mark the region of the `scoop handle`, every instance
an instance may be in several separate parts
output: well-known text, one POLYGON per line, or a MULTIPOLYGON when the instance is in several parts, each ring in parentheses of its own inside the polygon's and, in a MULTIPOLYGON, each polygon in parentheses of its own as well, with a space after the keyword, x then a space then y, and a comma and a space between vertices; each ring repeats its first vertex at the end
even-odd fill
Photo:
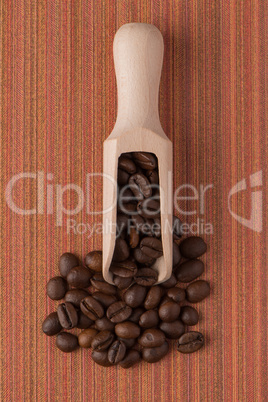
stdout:
POLYGON ((160 32, 154 25, 142 23, 129 23, 120 27, 115 36, 114 40, 113 49, 116 77, 117 81, 118 103, 118 111, 115 129, 124 130, 136 127, 143 127, 162 134, 164 133, 160 123, 158 109, 158 101, 159 87, 163 58, 164 47, 163 38, 160 32))

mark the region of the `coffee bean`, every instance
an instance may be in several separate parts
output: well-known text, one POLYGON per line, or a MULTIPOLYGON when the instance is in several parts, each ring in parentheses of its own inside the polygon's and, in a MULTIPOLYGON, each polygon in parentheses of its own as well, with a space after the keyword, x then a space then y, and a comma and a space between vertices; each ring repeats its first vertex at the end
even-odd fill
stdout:
POLYGON ((154 270, 150 268, 142 268, 138 270, 137 273, 134 278, 137 284, 143 286, 151 286, 156 283, 158 277, 158 273, 154 270))
POLYGON ((177 280, 184 283, 190 282, 197 278, 199 276, 204 272, 204 265, 202 261, 195 259, 191 260, 189 260, 184 262, 178 266, 175 272, 177 280))
POLYGON ((113 261, 118 262, 124 261, 124 260, 128 259, 129 255, 129 248, 125 240, 121 239, 122 238, 117 238, 115 244, 114 254, 113 257, 113 261))
POLYGON ((167 322, 172 322, 178 319, 180 312, 180 306, 176 303, 172 301, 170 301, 160 306, 159 311, 159 316, 162 321, 167 322))
POLYGON ((114 339, 114 334, 110 331, 105 330, 107 331, 102 331, 95 335, 96 336, 92 339, 91 346, 93 350, 105 350, 110 346, 114 339))
POLYGON ((88 253, 85 258, 85 265, 90 269, 93 271, 97 272, 101 272, 102 270, 102 251, 98 251, 97 249, 97 251, 93 251, 88 253))
POLYGON ((115 295, 116 294, 116 290, 115 286, 112 285, 105 281, 101 273, 96 273, 90 280, 93 287, 97 290, 103 293, 111 295, 115 295))
POLYGON ((51 298, 50 299, 54 300, 58 300, 63 299, 68 289, 68 285, 66 281, 63 277, 57 276, 50 279, 47 284, 47 296, 51 298))
POLYGON ((181 220, 175 216, 173 216, 173 238, 174 240, 178 240, 182 237, 183 233, 182 224, 181 220))
POLYGON ((43 322, 42 327, 43 332, 48 336, 52 336, 55 335, 61 331, 62 327, 59 321, 57 312, 53 312, 49 314, 43 322))
POLYGON ((57 335, 56 340, 56 346, 62 351, 66 353, 69 353, 75 350, 79 346, 78 343, 78 337, 70 333, 65 332, 61 332, 57 335))
POLYGON ((121 290, 124 289, 128 288, 131 284, 133 282, 133 278, 131 277, 125 277, 125 278, 118 276, 114 276, 113 279, 114 284, 117 288, 121 290))
POLYGON ((123 338, 135 338, 139 337, 140 333, 140 327, 134 323, 129 321, 124 321, 126 322, 118 323, 115 327, 115 332, 118 337, 123 338))
POLYGON ((160 202, 151 198, 147 198, 149 199, 145 199, 138 202, 137 206, 137 210, 140 215, 145 218, 149 218, 153 219, 161 217, 160 216, 160 202))
POLYGON ((182 353, 192 353, 200 349, 204 344, 204 339, 203 335, 199 332, 192 331, 184 334, 179 338, 178 343, 177 350, 182 353))
POLYGON ((122 205, 130 203, 135 205, 137 204, 137 200, 135 196, 129 187, 129 185, 119 188, 117 198, 117 203, 120 209, 122 208, 122 205))
POLYGON ((110 271, 114 274, 118 276, 125 277, 133 277, 136 275, 137 271, 137 265, 133 262, 129 260, 126 260, 122 262, 112 262, 110 269, 110 271))
POLYGON ((185 290, 181 288, 177 287, 173 287, 173 288, 168 289, 167 294, 168 297, 174 301, 174 302, 179 303, 185 300, 186 294, 185 290))
POLYGON ((107 308, 112 304, 117 301, 117 299, 115 295, 107 294, 100 292, 97 291, 92 294, 92 297, 100 303, 103 307, 107 308))
POLYGON ((206 244, 202 238, 200 237, 191 236, 183 240, 180 244, 180 250, 183 257, 190 259, 194 259, 199 257, 206 252, 207 248, 206 244))
POLYGON ((73 254, 68 252, 61 255, 59 262, 59 267, 60 273, 65 279, 72 268, 77 266, 79 265, 79 261, 77 257, 73 254))
POLYGON ((111 331, 113 331, 115 327, 115 323, 111 322, 108 318, 104 316, 104 317, 101 318, 96 320, 95 322, 95 326, 97 330, 102 331, 106 330, 111 331))
POLYGON ((78 313, 78 319, 77 328, 82 329, 86 329, 93 325, 94 321, 93 321, 79 310, 78 313))
POLYGON ((67 276, 67 280, 70 286, 72 286, 76 288, 86 288, 90 286, 90 280, 93 274, 92 273, 89 269, 83 266, 78 266, 73 268, 69 271, 69 272, 67 276))
POLYGON ((142 200, 142 199, 151 197, 152 193, 152 189, 149 181, 145 175, 138 173, 136 173, 129 178, 129 187, 136 198, 138 200, 142 200))
POLYGON ((153 348, 143 348, 142 353, 142 359, 149 363, 153 363, 157 362, 163 358, 168 352, 169 348, 168 342, 166 340, 161 346, 153 348))
POLYGON ((78 321, 78 315, 76 310, 74 306, 69 302, 64 302, 66 303, 61 303, 58 307, 57 312, 60 323, 63 328, 67 329, 71 329, 75 327, 77 325, 78 321))
POLYGON ((133 347, 136 343, 137 339, 133 338, 125 339, 127 338, 122 338, 118 337, 117 339, 123 341, 126 346, 127 349, 129 349, 133 347))
POLYGON ((124 296, 124 300, 126 303, 128 305, 133 308, 139 307, 144 301, 147 292, 145 287, 135 284, 129 288, 125 293, 124 296))
POLYGON ((144 307, 148 310, 154 309, 155 308, 159 305, 161 298, 163 294, 163 289, 159 286, 155 286, 151 287, 147 294, 146 298, 144 302, 144 307))
POLYGON ((79 308, 81 300, 88 296, 89 294, 86 290, 82 289, 72 289, 68 291, 65 296, 65 302, 71 302, 75 307, 79 308))
POLYGON ((119 213, 118 215, 117 213, 116 231, 117 235, 121 235, 121 233, 125 231, 128 227, 129 223, 129 219, 128 216, 119 213))
POLYGON ((146 176, 149 180, 152 185, 157 185, 159 183, 159 179, 158 174, 156 170, 146 170, 145 175, 146 173, 146 176))
MULTIPOLYGON (((131 202, 119 202, 117 206, 119 214, 120 213, 121 213, 129 215, 137 214, 137 203, 131 202)), ((127 256, 126 258, 128 258, 127 256)))
POLYGON ((78 339, 79 345, 83 348, 90 348, 93 339, 98 333, 98 331, 94 329, 89 329, 91 328, 87 329, 86 329, 83 331, 78 335, 78 339))
POLYGON ((116 340, 110 347, 108 351, 108 360, 113 364, 117 364, 125 357, 126 351, 126 346, 124 342, 120 340, 116 340))
POLYGON ((94 321, 99 318, 102 318, 104 314, 104 310, 101 304, 95 299, 91 296, 88 296, 82 300, 80 304, 80 307, 83 313, 87 316, 94 321))
POLYGON ((125 356, 124 359, 119 362, 119 364, 121 367, 126 369, 129 368, 133 366, 141 360, 141 357, 139 352, 135 350, 131 349, 128 351, 127 351, 125 356))
POLYGON ((158 325, 159 319, 158 312, 155 310, 148 310, 142 314, 139 320, 139 323, 140 327, 145 328, 150 328, 154 327, 158 325))
POLYGON ((172 288, 177 284, 177 280, 174 274, 171 274, 170 278, 166 281, 161 283, 161 286, 166 289, 172 288))
POLYGON ((135 248, 133 252, 133 255, 136 261, 141 264, 152 265, 155 261, 155 259, 143 253, 140 248, 135 248))
POLYGON ((180 318, 183 323, 188 326, 192 326, 197 324, 199 320, 199 315, 198 313, 193 307, 189 306, 182 306, 181 309, 180 318))
POLYGON ((119 185, 124 186, 128 184, 128 182, 130 175, 126 172, 121 169, 118 169, 118 176, 117 180, 119 185))
POLYGON ((181 259, 181 255, 179 246, 174 242, 173 243, 173 267, 177 266, 177 265, 180 261, 181 259))
POLYGON ((210 288, 209 283, 203 280, 199 280, 192 283, 186 288, 186 292, 187 300, 192 303, 196 303, 201 301, 207 297, 210 293, 210 288))
POLYGON ((138 246, 140 238, 138 233, 135 228, 131 227, 130 229, 129 236, 129 244, 131 248, 136 248, 138 246))
POLYGON ((133 308, 131 316, 128 318, 128 322, 129 321, 133 322, 137 324, 139 323, 139 320, 141 316, 145 311, 145 309, 141 307, 139 307, 134 309, 133 308))
POLYGON ((133 152, 133 156, 135 163, 143 169, 147 170, 151 170, 156 168, 157 166, 157 160, 155 156, 155 155, 152 154, 147 152, 133 152))
POLYGON ((165 304, 172 301, 171 297, 170 299, 166 294, 161 300, 160 305, 160 307, 165 304))
POLYGON ((162 243, 161 240, 158 239, 153 237, 146 237, 142 239, 140 243, 140 247, 142 252, 152 258, 158 258, 163 255, 162 243))
POLYGON ((165 341, 165 336, 163 332, 161 330, 157 329, 149 329, 145 331, 144 332, 138 340, 139 344, 143 347, 148 348, 152 348, 162 346, 165 341))
POLYGON ((107 350, 93 350, 91 356, 93 360, 93 361, 100 365, 104 367, 109 367, 113 365, 108 359, 108 355, 107 350))
POLYGON ((136 172, 136 166, 132 159, 129 158, 124 155, 121 155, 118 160, 118 168, 123 170, 132 175, 136 172))
POLYGON ((106 313, 108 320, 109 318, 112 322, 117 323, 127 320, 130 316, 132 312, 132 308, 128 306, 125 302, 121 301, 119 301, 109 306, 106 313))
POLYGON ((175 320, 177 321, 169 322, 161 322, 159 327, 164 333, 167 338, 172 339, 178 339, 185 331, 185 329, 183 323, 179 320, 175 320))

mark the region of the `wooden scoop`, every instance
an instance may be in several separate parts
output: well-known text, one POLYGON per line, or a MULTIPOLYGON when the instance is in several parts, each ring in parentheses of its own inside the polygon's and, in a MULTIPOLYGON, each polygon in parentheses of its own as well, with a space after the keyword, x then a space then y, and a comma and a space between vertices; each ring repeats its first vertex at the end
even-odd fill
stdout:
POLYGON ((163 131, 159 118, 158 109, 158 100, 159 86, 163 57, 163 39, 159 30, 153 25, 141 23, 130 23, 122 26, 117 32, 114 39, 113 50, 118 92, 118 110, 117 119, 113 130, 108 138, 104 141, 103 162, 103 229, 103 275, 106 281, 113 284, 112 275, 109 271, 114 251, 116 237, 117 201, 117 175, 118 159, 121 154, 127 152, 138 152, 142 151, 154 153, 158 159, 161 217, 161 233, 163 249, 163 256, 157 259, 153 267, 158 271, 158 283, 166 280, 170 277, 172 270, 172 247, 173 243, 172 230, 173 195, 172 188, 172 144, 163 131))

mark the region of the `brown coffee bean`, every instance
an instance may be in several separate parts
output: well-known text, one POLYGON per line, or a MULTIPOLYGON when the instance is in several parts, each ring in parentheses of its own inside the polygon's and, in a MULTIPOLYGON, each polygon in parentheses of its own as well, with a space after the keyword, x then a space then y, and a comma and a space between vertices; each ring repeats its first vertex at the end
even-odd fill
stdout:
POLYGON ((95 335, 96 336, 92 339, 91 346, 93 350, 106 350, 112 343, 114 339, 114 334, 110 331, 102 331, 95 335))
POLYGON ((121 367, 126 369, 129 368, 133 366, 141 360, 141 357, 139 352, 135 350, 131 349, 128 351, 127 351, 125 356, 124 359, 119 362, 119 364, 121 367))
POLYGON ((95 326, 98 331, 102 331, 106 330, 110 331, 114 331, 115 325, 116 324, 112 322, 105 316, 101 318, 96 320, 95 322, 95 326))
POLYGON ((114 254, 113 257, 113 261, 118 262, 124 261, 124 260, 128 259, 129 255, 129 248, 125 240, 121 239, 122 238, 117 238, 115 244, 114 254))
POLYGON ((117 218, 116 225, 117 230, 116 231, 117 235, 119 235, 127 229, 129 224, 129 217, 126 215, 122 214, 118 213, 120 214, 117 214, 117 218))
POLYGON ((170 278, 166 281, 161 283, 161 286, 166 289, 172 288, 177 285, 177 280, 174 274, 171 274, 170 278))
POLYGON ((148 310, 142 314, 139 320, 139 323, 140 327, 145 328, 150 328, 154 327, 158 325, 159 319, 158 312, 155 310, 148 310))
POLYGON ((60 323, 63 328, 68 329, 70 329, 75 328, 78 322, 78 315, 75 307, 69 302, 64 302, 66 303, 61 303, 58 307, 57 312, 59 320, 60 323))
POLYGON ((192 326, 197 324, 199 320, 199 315, 197 311, 197 310, 190 306, 182 306, 181 309, 180 318, 183 323, 188 326, 192 326))
POLYGON ((107 350, 93 350, 91 356, 94 362, 104 367, 109 367, 113 365, 108 359, 108 354, 107 350))
POLYGON ((181 255, 179 246, 174 242, 173 243, 173 267, 177 266, 177 265, 181 260, 181 255))
POLYGON ((106 314, 108 319, 114 323, 118 323, 127 320, 130 316, 132 312, 132 308, 128 306, 125 302, 122 301, 118 301, 108 307, 106 314))
POLYGON ((105 281, 101 273, 96 273, 90 280, 93 287, 97 290, 103 293, 111 295, 115 295, 116 293, 116 287, 112 285, 105 281))
POLYGON ((133 278, 131 277, 125 277, 125 278, 118 276, 115 275, 113 278, 114 285, 120 290, 125 289, 129 287, 133 281, 133 278))
POLYGON ((163 332, 161 330, 157 329, 149 329, 145 331, 144 331, 140 338, 138 339, 138 343, 143 347, 147 348, 151 348, 161 346, 165 341, 165 336, 163 332))
POLYGON ((90 286, 90 280, 93 274, 87 267, 82 266, 79 266, 72 268, 69 272, 67 276, 67 280, 70 286, 72 286, 78 288, 86 288, 90 286))
POLYGON ((163 358, 168 352, 169 348, 169 345, 167 341, 165 341, 161 346, 153 348, 143 348, 142 353, 142 359, 149 363, 153 363, 157 362, 163 358))
POLYGON ((88 296, 90 294, 84 289, 72 289, 68 291, 65 296, 65 302, 71 302, 75 307, 79 308, 81 300, 88 296))
POLYGON ((83 348, 90 348, 93 339, 98 333, 98 331, 94 329, 89 329, 91 328, 87 329, 86 329, 79 334, 78 337, 78 341, 79 345, 83 348))
POLYGON ((70 270, 74 267, 79 265, 79 261, 77 257, 73 254, 68 252, 63 254, 62 254, 59 261, 59 266, 60 274, 65 278, 66 278, 70 270))
POLYGON ((187 332, 184 334, 179 338, 178 343, 177 350, 182 353, 192 353, 200 349, 204 344, 204 339, 203 335, 199 332, 191 331, 192 332, 187 332))
POLYGON ((155 308, 159 305, 163 292, 162 288, 159 286, 154 286, 152 287, 151 287, 147 294, 144 304, 145 309, 150 310, 155 308))
POLYGON ((133 262, 130 260, 126 260, 122 262, 112 262, 110 269, 111 272, 115 275, 123 277, 133 277, 136 275, 137 271, 137 265, 133 262))
POLYGON ((102 251, 96 250, 97 251, 92 251, 87 254, 85 258, 85 264, 87 267, 93 271, 97 272, 101 272, 102 270, 102 251))
POLYGON ((186 292, 187 300, 192 303, 196 303, 201 301, 207 297, 210 293, 210 287, 208 282, 203 280, 199 280, 192 283, 186 288, 186 292))
POLYGON ((50 299, 54 300, 58 300, 63 299, 68 289, 68 285, 66 280, 63 277, 57 276, 50 279, 47 284, 47 295, 50 299))
POLYGON ((43 332, 48 336, 52 336, 57 334, 61 331, 62 327, 59 321, 57 312, 53 312, 49 314, 43 322, 42 327, 43 332))
POLYGON ((172 301, 166 303, 165 304, 160 306, 159 311, 159 316, 162 321, 167 322, 172 322, 178 319, 180 312, 180 306, 176 303, 172 301))
POLYGON ((151 170, 156 168, 157 166, 157 160, 155 156, 155 155, 152 154, 147 152, 133 152, 133 156, 135 163, 143 169, 147 170, 151 170))
POLYGON ((117 297, 115 295, 107 294, 100 292, 97 291, 92 294, 92 297, 98 301, 103 307, 107 308, 112 304, 117 301, 117 297))
POLYGON ((166 294, 161 300, 160 305, 160 307, 165 304, 172 301, 171 297, 170 299, 166 294))
POLYGON ((152 189, 149 181, 145 175, 138 173, 136 173, 129 178, 129 187, 136 198, 138 200, 142 200, 142 199, 151 197, 152 193, 152 189))
MULTIPOLYGON (((118 210, 118 213, 124 213, 122 214, 132 215, 136 213, 137 213, 137 202, 119 202, 117 206, 118 210)), ((128 258, 127 256, 126 258, 128 258)))
POLYGON ((62 351, 66 353, 69 353, 75 350, 79 346, 78 343, 78 337, 70 333, 65 332, 61 332, 57 335, 56 340, 56 346, 62 351))
POLYGON ((115 332, 118 337, 123 338, 129 339, 130 338, 138 338, 140 334, 140 327, 134 323, 129 321, 124 321, 126 322, 118 323, 115 327, 115 332))
POLYGON ((125 356, 126 352, 126 346, 124 342, 120 340, 116 340, 110 347, 108 351, 108 360, 113 364, 117 364, 121 361, 122 361, 125 356))
POLYGON ((131 248, 136 248, 138 246, 140 238, 138 233, 134 227, 132 227, 130 228, 129 237, 129 244, 131 248))
POLYGON ((177 321, 169 322, 161 322, 159 327, 164 333, 167 338, 172 339, 178 339, 185 331, 185 329, 183 323, 179 320, 175 320, 177 321))
POLYGON ((128 305, 133 308, 139 307, 139 306, 143 304, 147 292, 145 287, 135 284, 129 288, 125 293, 124 296, 124 300, 126 303, 128 305))
POLYGON ((86 329, 93 325, 94 323, 94 321, 93 321, 79 310, 77 313, 78 313, 78 319, 77 328, 82 329, 86 329))
POLYGON ((142 268, 138 270, 134 278, 137 284, 143 286, 151 286, 156 283, 158 276, 158 272, 150 268, 142 268))
POLYGON ((177 287, 173 287, 173 288, 168 289, 167 294, 168 297, 174 301, 174 302, 179 303, 185 300, 186 294, 185 290, 181 288, 177 287))
POLYGON ((183 257, 190 259, 194 259, 199 257, 206 252, 207 248, 206 244, 202 238, 200 237, 191 236, 183 240, 180 244, 180 250, 183 257))
POLYGON ((82 300, 80 304, 80 307, 83 313, 87 316, 94 321, 99 318, 102 318, 104 314, 104 310, 101 304, 95 299, 91 296, 88 296, 82 300))
POLYGON ((138 263, 143 264, 150 265, 151 267, 155 261, 155 259, 143 253, 140 248, 135 248, 133 252, 133 256, 138 263))
POLYGON ((132 348, 135 344, 137 340, 138 339, 133 338, 125 339, 127 338, 122 338, 118 337, 118 341, 119 340, 123 341, 126 346, 127 350, 128 349, 132 348))
POLYGON ((123 170, 132 175, 136 172, 136 166, 133 160, 129 158, 124 155, 121 155, 118 160, 118 168, 122 170, 123 170))
POLYGON ((131 316, 128 318, 128 322, 129 321, 133 322, 137 324, 139 323, 139 320, 141 316, 145 311, 145 309, 141 307, 139 307, 134 309, 133 308, 131 316))
POLYGON ((184 262, 178 266, 175 272, 177 280, 184 283, 190 282, 197 278, 199 276, 204 272, 204 265, 202 261, 195 259, 191 260, 189 260, 184 262))
POLYGON ((137 207, 137 211, 142 217, 146 218, 155 219, 160 217, 160 202, 154 199, 150 198, 146 199, 145 199, 138 202, 137 207))
POLYGON ((146 237, 142 239, 140 243, 140 248, 142 252, 152 258, 158 258, 163 255, 163 251, 162 244, 161 240, 158 239, 153 237, 146 237))
POLYGON ((157 185, 159 183, 159 179, 158 174, 156 170, 146 170, 145 174, 146 176, 149 180, 152 185, 157 185))

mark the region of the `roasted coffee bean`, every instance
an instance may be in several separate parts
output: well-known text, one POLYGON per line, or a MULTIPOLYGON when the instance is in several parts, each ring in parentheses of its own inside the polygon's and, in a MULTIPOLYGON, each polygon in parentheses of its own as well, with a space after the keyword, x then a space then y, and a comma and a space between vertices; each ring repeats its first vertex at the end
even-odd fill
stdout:
POLYGON ((162 321, 167 322, 172 322, 178 319, 180 312, 180 306, 176 303, 172 301, 166 303, 165 304, 160 306, 159 311, 159 316, 162 321))
POLYGON ((68 285, 66 280, 63 277, 57 276, 50 279, 47 284, 47 295, 50 299, 54 300, 58 300, 63 299, 68 289, 68 285))
POLYGON ((92 297, 98 301, 99 302, 100 302, 103 307, 107 308, 112 304, 117 301, 117 299, 115 295, 107 294, 100 292, 97 291, 92 294, 92 297))
POLYGON ((99 332, 95 329, 89 329, 91 328, 87 329, 86 329, 79 334, 78 337, 78 341, 79 345, 83 348, 90 348, 93 339, 98 333, 99 332))
POLYGON ((145 309, 150 310, 155 308, 159 305, 161 298, 163 294, 163 289, 159 286, 155 286, 151 287, 147 294, 144 304, 145 309))
POLYGON ((158 276, 158 273, 154 270, 150 268, 142 268, 138 270, 137 273, 134 278, 137 284, 143 286, 151 286, 155 284, 157 280, 158 276))
POLYGON ((131 248, 136 248, 138 246, 140 238, 138 233, 136 229, 133 227, 130 228, 129 237, 129 244, 131 248))
POLYGON ((159 328, 164 332, 165 336, 169 339, 178 339, 185 331, 185 329, 183 323, 179 320, 175 320, 177 321, 169 322, 161 322, 159 328))
POLYGON ((169 345, 167 341, 165 341, 161 346, 152 348, 143 348, 142 353, 142 359, 149 363, 153 363, 157 362, 163 358, 168 352, 169 348, 169 345))
POLYGON ((125 277, 133 277, 136 275, 137 271, 137 265, 133 262, 130 260, 126 260, 122 262, 112 262, 110 269, 110 271, 114 274, 118 276, 125 277))
POLYGON ((133 282, 133 278, 131 277, 125 277, 125 278, 118 276, 114 276, 113 278, 114 284, 117 288, 121 290, 124 289, 128 288, 131 284, 133 282))
POLYGON ((160 202, 151 198, 147 198, 149 199, 145 199, 138 202, 137 206, 137 210, 140 215, 145 218, 149 218, 153 219, 161 217, 160 216, 160 202))
POLYGON ((145 331, 144 331, 140 338, 139 337, 138 342, 142 347, 151 348, 161 346, 165 341, 165 336, 163 332, 161 330, 157 329, 149 329, 145 331))
POLYGON ((115 327, 115 323, 111 322, 108 318, 104 316, 104 317, 101 318, 96 320, 95 323, 95 328, 100 331, 106 331, 104 330, 113 331, 115 327))
POLYGON ((117 340, 113 342, 108 351, 108 360, 113 364, 117 364, 125 357, 126 351, 126 346, 124 342, 120 340, 117 340))
POLYGON ((179 338, 178 343, 177 350, 182 353, 192 353, 200 349, 204 344, 204 339, 203 335, 199 332, 191 331, 192 332, 187 332, 184 334, 179 338))
POLYGON ((93 350, 91 356, 94 362, 104 367, 109 367, 113 365, 108 359, 108 355, 107 350, 93 350))
POLYGON ((127 215, 121 214, 120 213, 117 215, 116 230, 117 228, 116 232, 119 236, 128 228, 129 222, 129 217, 127 215))
POLYGON ((136 206, 137 200, 134 194, 131 190, 128 185, 126 186, 125 186, 120 189, 119 189, 117 197, 117 203, 119 206, 120 209, 122 205, 130 203, 134 203, 136 206))
POLYGON ((183 323, 188 326, 192 326, 197 324, 199 320, 199 315, 197 311, 197 310, 190 306, 182 306, 181 309, 180 318, 183 323))
POLYGON ((159 218, 157 218, 153 220, 153 224, 151 226, 152 236, 159 237, 161 236, 161 222, 159 218))
POLYGON ((152 185, 157 185, 159 183, 159 179, 158 174, 156 170, 146 170, 145 175, 146 173, 146 176, 149 180, 152 185))
POLYGON ((133 215, 131 218, 131 225, 133 225, 137 231, 143 233, 143 227, 145 223, 145 219, 142 216, 138 215, 133 215))
POLYGON ((94 321, 93 321, 79 310, 78 313, 78 319, 77 328, 82 329, 86 329, 90 327, 90 326, 94 324, 94 321))
POLYGON ((105 330, 107 331, 102 331, 100 332, 92 339, 91 346, 93 350, 105 350, 110 346, 114 339, 114 334, 110 331, 109 331, 105 330))
POLYGON ((139 323, 139 320, 141 316, 145 311, 145 309, 141 307, 139 307, 134 309, 133 308, 131 316, 128 318, 128 322, 129 321, 133 322, 137 324, 139 323))
POLYGON ((131 349, 127 351, 125 356, 124 359, 119 362, 119 364, 122 368, 126 369, 131 367, 133 366, 141 360, 141 358, 140 354, 137 350, 131 349))
POLYGON ((115 244, 114 254, 113 257, 113 261, 118 262, 124 261, 124 260, 128 259, 129 255, 129 248, 125 240, 121 239, 122 238, 117 238, 115 244))
POLYGON ((139 320, 139 323, 140 327, 145 328, 150 328, 154 327, 158 325, 159 319, 158 312, 155 310, 148 310, 142 314, 139 320))
POLYGON ((182 236, 183 235, 182 224, 181 220, 175 216, 173 216, 173 239, 175 240, 179 240, 182 236))
POLYGON ((185 290, 181 288, 177 287, 173 287, 173 288, 168 289, 167 294, 168 297, 174 301, 174 302, 179 303, 185 300, 186 294, 185 290))
POLYGON ((118 160, 118 168, 123 170, 132 175, 136 172, 136 166, 132 159, 129 158, 124 155, 121 155, 118 160))
POLYGON ((67 276, 67 280, 70 286, 72 286, 76 288, 86 288, 90 286, 90 280, 93 274, 87 267, 82 266, 79 266, 72 268, 69 272, 67 276))
POLYGON ((61 255, 59 262, 59 266, 60 274, 64 277, 66 278, 69 272, 72 268, 77 266, 79 265, 79 261, 77 257, 73 254, 68 252, 61 255))
POLYGON ((75 350, 79 346, 78 343, 78 337, 70 333, 64 332, 62 332, 58 334, 56 338, 56 346, 62 351, 66 353, 69 353, 75 350))
POLYGON ((118 323, 127 320, 130 316, 132 312, 132 308, 128 306, 125 302, 122 301, 118 301, 108 307, 106 314, 108 319, 114 323, 118 323))
POLYGON ((165 304, 172 301, 171 297, 170 299, 166 294, 161 300, 160 305, 160 307, 165 304))
POLYGON ((65 302, 71 302, 75 307, 79 308, 81 300, 88 296, 89 294, 86 290, 82 289, 72 289, 68 291, 65 296, 65 302))
POLYGON ((129 349, 133 347, 136 343, 137 339, 133 338, 125 339, 127 338, 122 338, 118 337, 117 339, 123 341, 125 344, 127 349, 129 349))
POLYGON ((142 200, 142 199, 151 197, 152 193, 152 189, 149 181, 145 175, 138 173, 136 173, 129 178, 129 187, 136 198, 138 200, 142 200))
POLYGON ((158 239, 153 237, 146 237, 142 239, 140 243, 140 247, 142 252, 152 258, 158 258, 163 255, 162 243, 161 240, 158 239))
POLYGON ((208 282, 203 280, 199 280, 192 283, 186 288, 186 292, 187 300, 192 303, 196 303, 201 301, 207 297, 210 293, 210 287, 208 282))
POLYGON ((102 270, 102 251, 100 251, 96 250, 88 253, 85 258, 85 265, 90 269, 93 271, 97 272, 101 272, 102 270))
POLYGON ((66 303, 61 303, 58 307, 57 312, 60 323, 63 328, 67 329, 71 329, 75 327, 77 325, 78 321, 78 315, 75 307, 69 302, 64 302, 66 303))
POLYGON ((129 288, 125 293, 124 296, 124 300, 126 303, 128 305, 133 308, 140 307, 138 306, 142 305, 146 296, 147 290, 146 292, 146 287, 138 285, 139 284, 135 284, 129 288))
POLYGON ((150 265, 151 267, 155 261, 155 259, 143 253, 140 248, 135 248, 133 252, 133 255, 135 259, 138 263, 143 264, 150 265))
POLYGON ((179 247, 174 241, 173 244, 173 267, 177 266, 178 262, 179 263, 181 259, 181 255, 179 247))
POLYGON ((128 182, 130 175, 128 173, 121 169, 118 169, 117 178, 118 184, 122 186, 127 185, 128 183, 128 182))
POLYGON ((172 288, 177 284, 177 280, 174 274, 171 274, 170 278, 166 281, 161 283, 161 286, 166 289, 172 288))
POLYGON ((43 332, 48 336, 52 336, 57 334, 61 331, 62 327, 59 321, 57 312, 53 312, 49 314, 43 322, 42 327, 43 332))
POLYGON ((206 252, 207 248, 206 244, 202 238, 200 237, 191 236, 183 240, 180 244, 180 250, 183 257, 190 259, 194 259, 199 257, 206 252))
POLYGON ((156 168, 157 166, 157 160, 154 154, 146 152, 134 152, 132 153, 135 163, 143 169, 147 170, 151 170, 156 168))
POLYGON ((129 321, 124 321, 126 322, 118 323, 115 327, 115 332, 118 337, 123 338, 129 339, 130 338, 138 338, 140 334, 140 327, 134 323, 129 321))
POLYGON ((177 280, 184 283, 193 281, 195 279, 199 276, 204 272, 204 265, 202 261, 195 259, 191 260, 189 260, 184 262, 178 266, 175 272, 177 280))
POLYGON ((101 273, 96 273, 91 279, 91 283, 94 288, 99 291, 103 293, 111 295, 115 295, 116 293, 116 287, 112 285, 105 281, 101 273))
POLYGON ((102 306, 96 299, 91 296, 88 296, 82 300, 80 304, 80 307, 83 313, 87 316, 94 321, 99 318, 102 318, 104 314, 104 310, 102 306))

